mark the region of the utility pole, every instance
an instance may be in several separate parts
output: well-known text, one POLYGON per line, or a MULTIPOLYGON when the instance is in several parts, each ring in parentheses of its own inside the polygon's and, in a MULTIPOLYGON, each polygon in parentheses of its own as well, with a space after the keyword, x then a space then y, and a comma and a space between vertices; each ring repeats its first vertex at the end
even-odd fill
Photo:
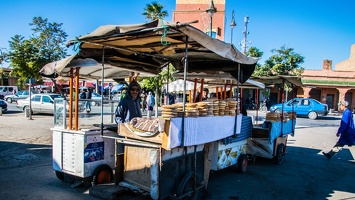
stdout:
POLYGON ((244 36, 244 39, 240 42, 242 43, 239 43, 244 54, 246 54, 248 46, 248 44, 249 44, 252 42, 247 40, 247 36, 249 33, 247 30, 247 25, 249 22, 249 18, 250 17, 246 16, 244 18, 244 31, 242 32, 244 36))
POLYGON ((231 44, 233 44, 233 30, 236 25, 234 17, 234 9, 232 12, 232 17, 230 27, 231 25, 231 44))

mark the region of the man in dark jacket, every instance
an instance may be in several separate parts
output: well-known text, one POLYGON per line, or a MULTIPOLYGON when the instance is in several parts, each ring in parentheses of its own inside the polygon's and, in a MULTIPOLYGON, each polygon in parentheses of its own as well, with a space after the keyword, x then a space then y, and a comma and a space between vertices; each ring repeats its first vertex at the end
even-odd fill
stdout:
POLYGON ((115 112, 115 120, 117 124, 120 123, 130 122, 130 120, 136 117, 142 117, 141 109, 140 105, 141 101, 140 95, 141 89, 140 85, 134 80, 128 85, 127 92, 125 96, 119 103, 115 112))
POLYGON ((337 137, 341 136, 340 137, 338 141, 335 145, 328 153, 322 152, 325 156, 329 159, 343 148, 343 146, 348 145, 351 153, 354 158, 355 154, 355 149, 353 149, 355 144, 355 135, 354 126, 353 115, 349 108, 348 107, 349 103, 346 101, 341 101, 339 104, 340 109, 344 111, 342 115, 342 118, 340 126, 336 134, 337 137))

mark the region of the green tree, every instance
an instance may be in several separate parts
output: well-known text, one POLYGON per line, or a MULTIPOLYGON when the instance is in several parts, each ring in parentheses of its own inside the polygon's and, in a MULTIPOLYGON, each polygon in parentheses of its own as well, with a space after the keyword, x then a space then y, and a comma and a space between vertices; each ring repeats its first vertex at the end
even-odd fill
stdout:
POLYGON ((304 70, 305 69, 300 66, 300 64, 304 62, 304 57, 299 54, 295 52, 293 48, 287 48, 283 46, 279 49, 274 49, 270 51, 274 54, 270 57, 270 58, 266 60, 264 65, 260 66, 260 67, 255 74, 255 75, 260 76, 264 76, 285 75, 293 75, 298 76, 302 74, 304 70))
POLYGON ((0 48, 0 65, 4 63, 2 62, 6 62, 8 60, 8 56, 7 52, 5 48, 0 48))
POLYGON ((163 18, 168 16, 168 15, 167 11, 163 11, 163 9, 165 6, 160 4, 155 1, 150 4, 148 3, 144 9, 144 12, 141 14, 144 15, 146 19, 156 20, 159 19, 163 19, 163 18))
MULTIPOLYGON (((262 57, 264 52, 260 51, 258 48, 254 47, 250 47, 246 53, 247 56, 256 58, 260 58, 262 57)), ((261 67, 260 63, 258 62, 256 65, 253 75, 255 76, 256 75, 258 71, 261 67)))
POLYGON ((67 35, 62 29, 62 24, 55 23, 49 23, 47 19, 43 19, 40 17, 34 17, 30 25, 34 28, 30 29, 34 32, 29 39, 25 39, 22 35, 15 35, 9 42, 10 50, 8 56, 10 64, 12 71, 10 75, 18 77, 18 85, 24 85, 26 80, 30 78, 35 78, 36 81, 41 82, 41 78, 38 74, 39 70, 46 64, 54 61, 59 60, 67 56, 66 51, 65 42, 67 35))
POLYGON ((170 63, 169 66, 169 71, 167 67, 164 68, 157 76, 145 78, 140 79, 141 87, 147 90, 157 91, 157 96, 156 94, 157 102, 160 102, 160 99, 162 92, 161 88, 162 90, 163 85, 169 82, 169 83, 175 80, 175 78, 171 75, 176 71, 175 69, 170 63))

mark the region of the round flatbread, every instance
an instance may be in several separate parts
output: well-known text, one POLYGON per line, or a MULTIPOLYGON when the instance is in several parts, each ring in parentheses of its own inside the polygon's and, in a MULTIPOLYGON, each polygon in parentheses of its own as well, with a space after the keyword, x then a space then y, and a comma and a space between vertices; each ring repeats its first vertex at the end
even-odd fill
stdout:
POLYGON ((164 114, 161 116, 164 118, 171 118, 175 116, 176 115, 172 115, 164 114))
POLYGON ((165 108, 172 109, 176 107, 173 105, 163 105, 162 108, 165 108))

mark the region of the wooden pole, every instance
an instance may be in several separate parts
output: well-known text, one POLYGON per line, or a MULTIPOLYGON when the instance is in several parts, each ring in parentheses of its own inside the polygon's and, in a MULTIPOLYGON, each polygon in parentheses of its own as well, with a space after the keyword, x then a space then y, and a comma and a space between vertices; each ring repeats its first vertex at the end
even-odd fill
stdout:
POLYGON ((74 130, 78 130, 78 122, 79 106, 79 97, 78 99, 79 95, 79 72, 80 68, 76 68, 75 79, 75 89, 76 93, 75 96, 75 108, 74 125, 74 130))
POLYGON ((194 103, 196 101, 196 97, 197 83, 197 78, 195 78, 194 83, 193 94, 193 98, 191 95, 190 98, 190 103, 194 103))
MULTIPOLYGON (((73 93, 73 75, 74 69, 72 68, 70 68, 70 72, 69 89, 69 122, 68 129, 71 130, 72 130, 73 124, 73 98, 74 100, 73 93)), ((64 108, 62 109, 67 109, 65 108, 64 108)))
POLYGON ((222 95, 224 95, 223 99, 226 99, 227 91, 226 92, 227 88, 227 84, 225 82, 224 87, 224 92, 223 90, 224 94, 222 95))
POLYGON ((203 91, 204 87, 204 79, 201 79, 200 93, 199 98, 199 102, 203 101, 202 100, 203 91))

